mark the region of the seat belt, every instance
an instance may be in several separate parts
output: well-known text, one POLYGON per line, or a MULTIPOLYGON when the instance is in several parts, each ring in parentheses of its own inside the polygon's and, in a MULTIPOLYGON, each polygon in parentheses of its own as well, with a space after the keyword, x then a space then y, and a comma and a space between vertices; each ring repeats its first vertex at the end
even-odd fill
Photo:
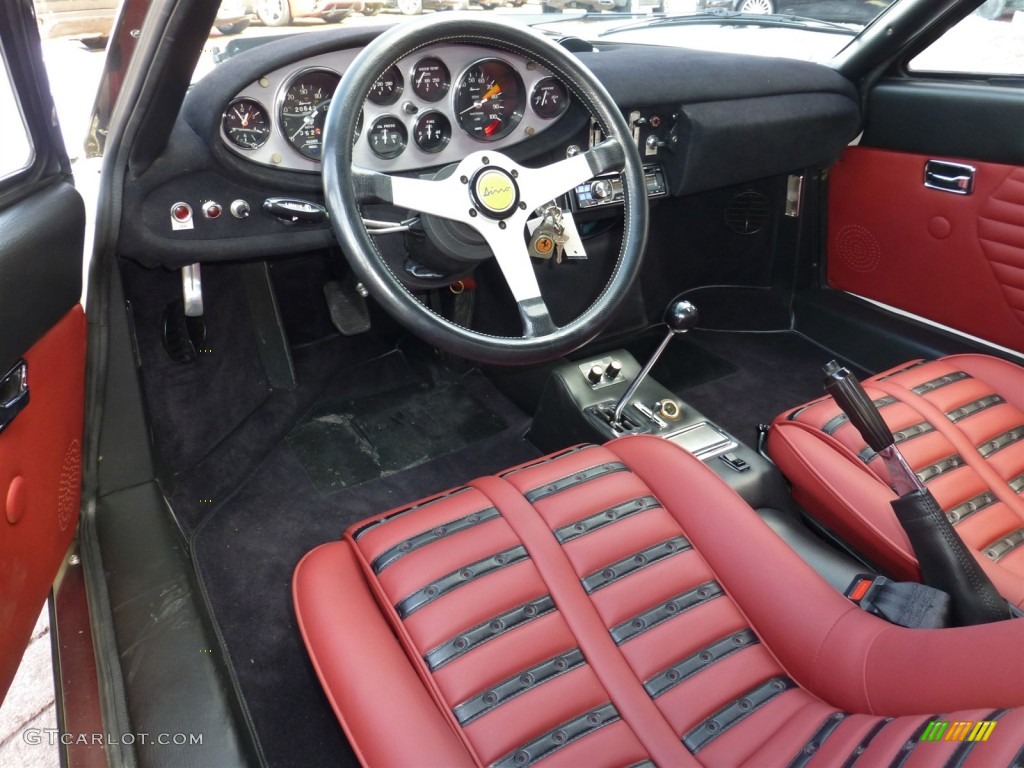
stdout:
POLYGON ((949 627, 951 623, 951 598, 947 593, 929 586, 912 582, 895 582, 885 577, 872 574, 858 574, 844 592, 845 596, 864 610, 900 626, 919 629, 933 629, 949 627))

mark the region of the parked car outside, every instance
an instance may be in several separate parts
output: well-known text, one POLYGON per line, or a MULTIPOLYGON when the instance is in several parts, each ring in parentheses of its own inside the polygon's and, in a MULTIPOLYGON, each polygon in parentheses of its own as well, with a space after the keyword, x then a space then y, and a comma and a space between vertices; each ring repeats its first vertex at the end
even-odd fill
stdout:
POLYGON ((702 11, 720 8, 744 13, 767 14, 791 14, 840 23, 866 24, 876 17, 880 12, 891 3, 887 0, 697 0, 697 10, 702 11))
POLYGON ((665 0, 542 0, 542 10, 547 13, 560 12, 568 8, 578 8, 590 11, 602 11, 635 12, 642 11, 647 8, 652 8, 655 13, 662 13, 665 9, 665 0))
POLYGON ((377 14, 387 3, 383 0, 255 0, 253 9, 256 15, 265 26, 273 27, 288 26, 295 18, 319 18, 328 23, 338 23, 355 11, 370 16, 377 14))
MULTIPOLYGON (((119 3, 118 0, 35 0, 36 15, 40 28, 41 38, 51 38, 65 36, 77 36, 95 43, 97 47, 102 47, 110 33, 119 3)), ((214 27, 223 34, 239 34, 250 25, 251 17, 246 0, 222 0, 214 27)))

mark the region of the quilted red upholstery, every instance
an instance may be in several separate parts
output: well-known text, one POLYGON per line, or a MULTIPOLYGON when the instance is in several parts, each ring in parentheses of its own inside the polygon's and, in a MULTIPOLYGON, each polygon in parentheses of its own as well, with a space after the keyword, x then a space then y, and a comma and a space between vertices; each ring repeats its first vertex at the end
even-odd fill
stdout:
POLYGON ((367 521, 307 555, 295 570, 294 599, 300 627, 321 682, 359 757, 367 765, 619 766, 808 765, 1006 765, 1024 754, 1024 620, 950 630, 903 630, 859 610, 819 579, 716 475, 679 447, 654 437, 631 437, 554 455, 367 521), (932 719, 998 722, 988 742, 919 742, 920 734, 932 719))
MULTIPOLYGON (((1004 596, 1024 607, 1024 368, 984 355, 959 355, 928 362, 919 361, 882 373, 864 382, 867 393, 874 399, 912 469, 932 492, 956 530, 1004 596)), ((793 485, 794 497, 803 507, 876 564, 901 579, 915 579, 920 576, 909 543, 891 509, 886 469, 840 412, 831 398, 824 398, 779 416, 772 428, 768 445, 770 455, 793 485)))

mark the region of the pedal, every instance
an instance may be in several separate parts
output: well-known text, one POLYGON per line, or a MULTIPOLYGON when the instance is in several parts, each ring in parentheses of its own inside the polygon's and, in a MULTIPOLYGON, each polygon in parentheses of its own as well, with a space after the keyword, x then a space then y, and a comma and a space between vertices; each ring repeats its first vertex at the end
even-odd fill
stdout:
POLYGON ((353 275, 349 274, 343 282, 333 281, 324 284, 324 293, 332 323, 341 334, 347 336, 355 335, 368 331, 371 326, 368 307, 365 299, 366 293, 362 285, 356 281, 353 275))
POLYGON ((162 315, 162 341, 164 349, 173 361, 181 363, 193 362, 198 356, 198 351, 206 340, 206 328, 203 316, 186 316, 184 299, 175 299, 166 306, 162 315))

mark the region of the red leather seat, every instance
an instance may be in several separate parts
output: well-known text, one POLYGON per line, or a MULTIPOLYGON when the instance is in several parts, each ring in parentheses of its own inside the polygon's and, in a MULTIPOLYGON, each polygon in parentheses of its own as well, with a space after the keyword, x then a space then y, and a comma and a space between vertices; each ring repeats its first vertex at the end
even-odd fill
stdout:
MULTIPOLYGON (((882 373, 863 382, 868 395, 875 401, 912 469, 934 495, 958 533, 1005 598, 1024 607, 1024 368, 984 355, 958 355, 929 362, 917 361, 882 373)), ((894 497, 883 462, 874 454, 828 396, 777 417, 768 440, 768 452, 792 485, 794 498, 811 514, 880 568, 903 580, 919 580, 919 572, 911 547, 889 504, 894 497)))
POLYGON ((678 446, 653 437, 627 437, 600 447, 578 447, 371 519, 304 557, 294 575, 294 603, 304 639, 324 689, 359 758, 367 765, 619 766, 1012 765, 1024 759, 1024 620, 948 630, 911 630, 893 626, 858 609, 826 584, 717 476, 678 446), (920 741, 936 720, 973 724, 948 727, 949 734, 982 733, 995 721, 988 741, 920 741))

